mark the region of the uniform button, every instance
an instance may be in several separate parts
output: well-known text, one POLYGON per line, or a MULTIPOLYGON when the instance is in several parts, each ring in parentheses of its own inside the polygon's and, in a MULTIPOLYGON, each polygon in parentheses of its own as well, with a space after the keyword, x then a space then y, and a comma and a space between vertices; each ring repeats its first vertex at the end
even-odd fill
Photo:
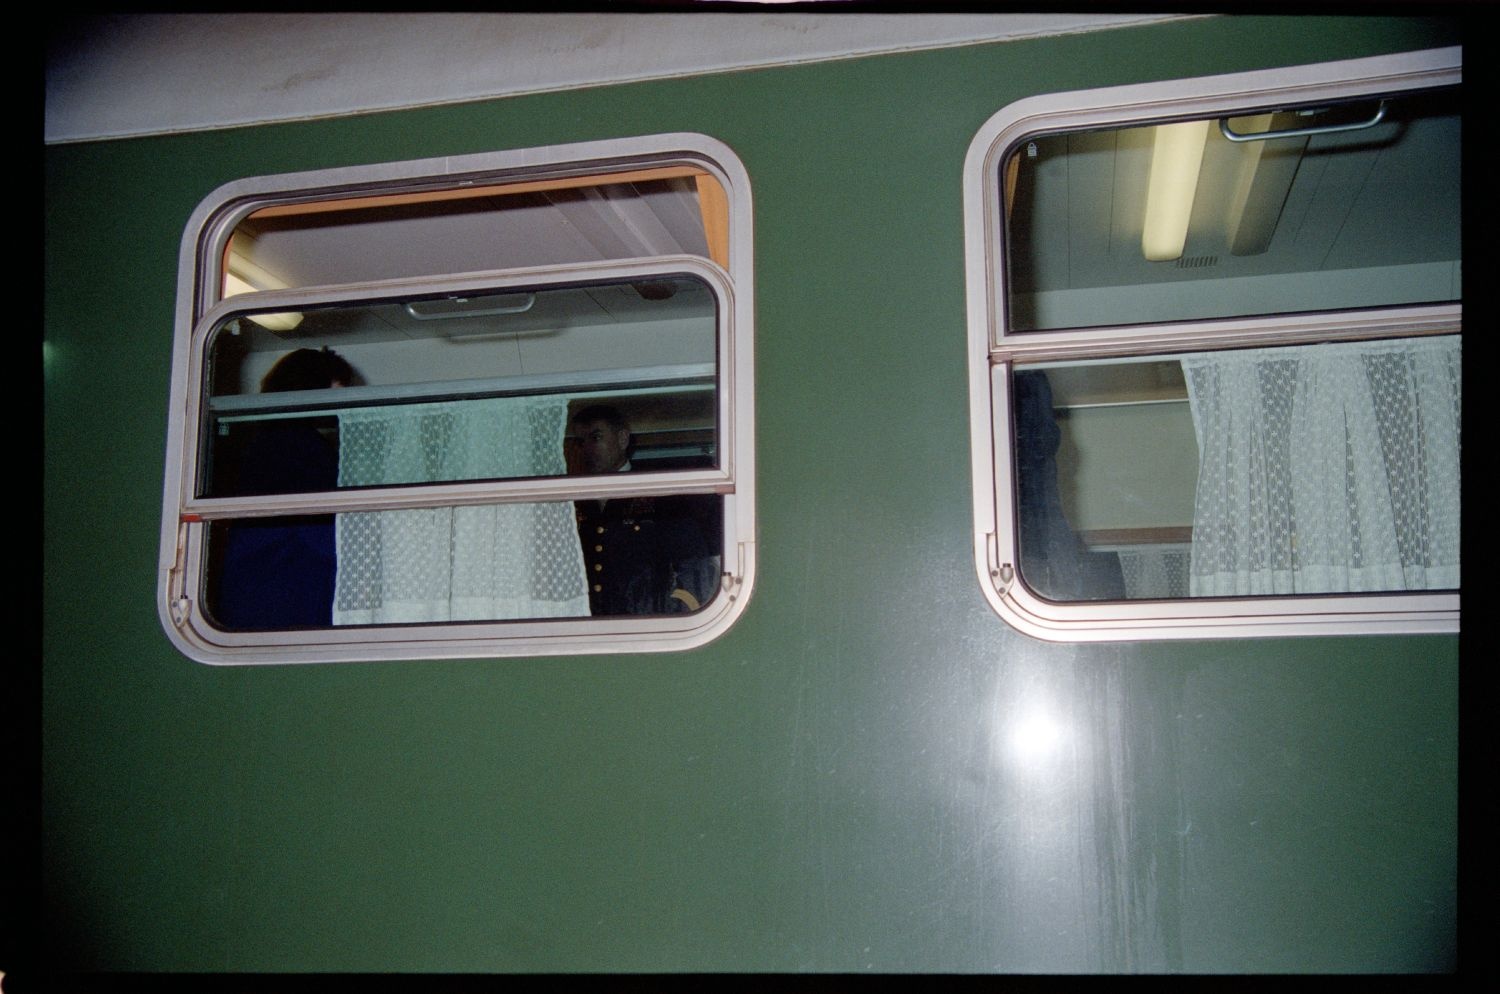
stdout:
POLYGON ((599 552, 603 552, 603 546, 595 544, 594 551, 599 552))
POLYGON ((595 563, 594 570, 597 572, 602 571, 604 565, 595 563))
POLYGON ((596 526, 596 534, 603 534, 605 530, 604 526, 596 526))
POLYGON ((593 585, 593 590, 596 592, 602 592, 602 585, 598 584, 593 585))
POLYGON ((639 525, 636 525, 632 527, 634 527, 634 531, 638 532, 641 530, 639 525))

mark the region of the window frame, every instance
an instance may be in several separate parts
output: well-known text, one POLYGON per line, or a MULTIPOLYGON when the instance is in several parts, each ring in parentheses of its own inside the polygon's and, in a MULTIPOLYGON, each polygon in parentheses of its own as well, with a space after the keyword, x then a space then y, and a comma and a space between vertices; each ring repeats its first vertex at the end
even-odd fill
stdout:
POLYGON ((1010 374, 1019 362, 1120 357, 1461 332, 1462 303, 1454 303, 1009 333, 1001 169, 1012 151, 1034 135, 1083 129, 1134 126, 1194 118, 1224 117, 1270 105, 1302 103, 1453 86, 1462 83, 1462 51, 1456 47, 1286 68, 1044 95, 1016 101, 989 118, 970 143, 963 178, 975 569, 987 601, 1010 625, 1035 638, 1060 642, 1393 633, 1446 633, 1459 631, 1459 592, 1415 592, 1055 603, 1032 592, 1020 578, 1010 374))
POLYGON ((216 665, 558 655, 679 650, 697 647, 723 634, 745 609, 755 575, 753 400, 753 289, 750 186, 744 167, 730 148, 709 136, 681 133, 259 177, 227 183, 202 200, 185 229, 180 254, 159 565, 158 614, 170 641, 190 659, 216 665), (607 477, 567 477, 385 486, 348 491, 221 497, 197 496, 200 425, 208 408, 204 372, 214 330, 230 317, 252 311, 290 311, 322 304, 359 302, 420 293, 468 293, 668 276, 688 275, 704 282, 716 299, 718 466, 713 469, 658 470, 607 477), (208 522, 280 515, 669 494, 720 494, 724 501, 720 591, 701 610, 685 615, 453 622, 267 631, 226 631, 215 626, 202 610, 208 522), (727 267, 701 256, 669 255, 258 291, 220 298, 220 269, 230 237, 243 219, 262 208, 363 196, 417 193, 478 185, 606 175, 634 169, 681 165, 706 171, 725 191, 728 221, 727 267))

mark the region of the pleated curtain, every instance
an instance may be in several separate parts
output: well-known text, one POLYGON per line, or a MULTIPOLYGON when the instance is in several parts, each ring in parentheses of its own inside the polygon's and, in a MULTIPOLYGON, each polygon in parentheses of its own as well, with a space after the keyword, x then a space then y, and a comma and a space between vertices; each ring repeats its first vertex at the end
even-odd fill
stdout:
MULTIPOLYGON (((571 501, 343 513, 336 517, 338 564, 333 621, 336 625, 586 616, 589 612, 584 566, 571 501)), ((560 475, 565 471, 563 445, 567 400, 555 397, 508 397, 349 410, 340 413, 340 487, 560 475)))
POLYGON ((1412 340, 1358 342, 1192 355, 1182 360, 1200 453, 1190 571, 1190 594, 1200 596, 1455 589, 1459 586, 1461 345, 1457 335, 1412 340))

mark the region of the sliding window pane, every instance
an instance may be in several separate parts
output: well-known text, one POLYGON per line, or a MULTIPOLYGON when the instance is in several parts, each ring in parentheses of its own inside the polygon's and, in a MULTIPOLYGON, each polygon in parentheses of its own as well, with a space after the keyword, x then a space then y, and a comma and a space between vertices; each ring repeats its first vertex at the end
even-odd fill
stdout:
POLYGON ((1458 90, 1312 107, 1272 108, 1223 120, 1234 140, 1212 119, 1037 136, 1020 144, 999 173, 1006 213, 1007 333, 1254 315, 1444 302, 1460 300, 1460 119, 1458 90), (1263 135, 1296 131, 1316 132, 1267 138, 1263 135))
POLYGON ((260 314, 234 316, 215 331, 207 365, 209 384, 199 496, 225 497, 398 484, 551 477, 590 471, 577 457, 577 415, 605 409, 628 435, 632 469, 716 467, 717 306, 713 292, 698 279, 666 275, 650 280, 479 294, 461 298, 412 298, 307 309, 290 331, 266 326, 260 314))
POLYGON ((662 616, 696 613, 712 601, 721 583, 723 498, 716 495, 678 495, 413 509, 218 521, 210 524, 204 604, 218 628, 239 632, 422 623, 517 621, 614 616, 662 616))
POLYGON ((1057 601, 1443 590, 1459 588, 1461 349, 1459 336, 1237 350, 1168 357, 1036 364, 1012 375, 1021 577, 1036 594, 1057 601))

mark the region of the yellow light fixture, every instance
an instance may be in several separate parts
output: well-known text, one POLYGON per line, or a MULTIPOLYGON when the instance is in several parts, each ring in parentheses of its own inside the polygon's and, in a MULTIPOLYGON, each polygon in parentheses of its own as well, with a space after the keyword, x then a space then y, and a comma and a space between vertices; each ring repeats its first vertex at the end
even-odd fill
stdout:
MULTIPOLYGON (((223 297, 264 290, 286 289, 287 284, 251 260, 247 254, 253 250, 254 240, 242 232, 237 232, 231 240, 226 259, 224 274, 223 297)), ((288 332, 293 330, 304 320, 300 312, 278 312, 272 313, 246 315, 247 319, 275 332, 288 332)))
POLYGON ((1210 122, 1203 120, 1160 125, 1155 128, 1141 249, 1147 261, 1170 261, 1180 257, 1184 249, 1210 122))

